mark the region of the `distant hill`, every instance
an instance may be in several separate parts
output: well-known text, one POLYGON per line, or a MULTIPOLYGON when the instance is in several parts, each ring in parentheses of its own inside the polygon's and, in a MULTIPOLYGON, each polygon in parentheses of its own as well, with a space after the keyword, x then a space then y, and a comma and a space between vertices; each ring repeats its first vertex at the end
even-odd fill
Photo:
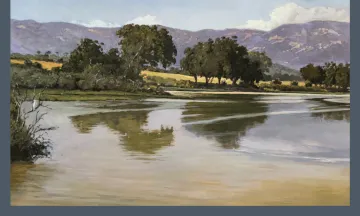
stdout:
MULTIPOLYGON (((311 62, 317 64, 321 64, 327 61, 344 62, 350 62, 350 23, 327 21, 314 21, 303 24, 286 24, 267 32, 258 30, 238 29, 213 30, 209 29, 197 31, 190 31, 166 27, 172 36, 175 44, 178 50, 177 65, 183 56, 183 52, 186 47, 190 47, 200 41, 205 41, 209 38, 213 38, 224 36, 231 36, 236 35, 238 38, 238 43, 245 46, 250 50, 257 51, 264 51, 272 58, 274 62, 288 67, 297 69, 311 62)), ((70 52, 75 48, 80 39, 86 37, 105 43, 104 50, 118 46, 119 39, 115 35, 117 28, 90 28, 83 26, 69 23, 61 22, 40 23, 32 20, 11 20, 11 53, 15 52, 25 54, 33 54, 38 50, 42 52, 48 51, 61 53, 70 52)))
POLYGON ((294 75, 300 76, 300 74, 298 70, 284 66, 280 64, 276 63, 274 63, 270 69, 269 72, 269 74, 273 75, 277 73, 279 74, 283 74, 294 75))

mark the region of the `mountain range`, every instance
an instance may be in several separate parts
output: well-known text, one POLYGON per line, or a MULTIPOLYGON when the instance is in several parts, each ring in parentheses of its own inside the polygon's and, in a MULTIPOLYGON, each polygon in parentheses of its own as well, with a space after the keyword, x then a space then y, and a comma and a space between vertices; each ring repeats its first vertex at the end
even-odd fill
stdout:
MULTIPOLYGON (((167 29, 172 36, 178 51, 176 66, 178 65, 186 47, 191 47, 200 41, 205 41, 210 38, 214 39, 223 36, 237 36, 238 43, 245 46, 251 51, 265 51, 272 59, 276 63, 292 68, 297 69, 309 63, 321 64, 328 61, 343 62, 350 62, 350 23, 329 21, 313 21, 308 23, 298 24, 288 24, 282 25, 270 31, 265 31, 249 29, 230 29, 218 30, 206 29, 198 31, 191 31, 161 26, 167 29)), ((87 37, 104 43, 105 50, 118 46, 119 39, 115 33, 118 28, 113 28, 87 27, 75 24, 63 22, 54 22, 42 23, 31 20, 17 20, 11 19, 11 53, 33 54, 37 51, 45 52, 48 51, 61 53, 70 52, 76 47, 81 38, 87 37)))

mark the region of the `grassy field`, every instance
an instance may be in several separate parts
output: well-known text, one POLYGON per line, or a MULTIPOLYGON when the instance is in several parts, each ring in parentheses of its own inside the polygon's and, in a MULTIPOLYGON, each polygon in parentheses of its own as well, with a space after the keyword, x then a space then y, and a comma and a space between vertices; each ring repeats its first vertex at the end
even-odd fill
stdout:
MULTIPOLYGON (((194 82, 194 78, 192 76, 188 76, 179 74, 173 74, 157 72, 147 71, 142 71, 142 75, 146 77, 145 78, 148 76, 150 77, 155 76, 165 78, 180 80, 188 80, 194 82)), ((285 85, 290 85, 292 81, 282 81, 282 84, 285 85)), ((205 78, 198 78, 198 82, 203 83, 205 83, 205 78)), ((305 84, 305 82, 301 81, 302 82, 298 82, 299 86, 304 86, 305 84)), ((218 83, 217 77, 212 80, 212 83, 218 83)), ((262 81, 258 84, 266 83, 270 84, 270 81, 262 81)), ((226 80, 227 84, 232 84, 232 81, 228 79, 226 80)))
MULTIPOLYGON (((63 65, 60 63, 52 62, 40 61, 36 60, 32 60, 32 62, 37 62, 41 64, 44 69, 48 69, 49 70, 54 67, 60 67, 63 65)), ((16 64, 23 64, 24 62, 24 60, 21 60, 11 59, 10 62, 16 64)))
MULTIPOLYGON (((159 72, 147 71, 142 71, 141 73, 144 77, 145 80, 148 77, 159 77, 167 79, 174 79, 179 81, 181 80, 190 81, 194 82, 194 77, 185 75, 177 74, 163 73, 159 72)), ((54 67, 61 67, 62 65, 61 63, 49 62, 33 60, 33 62, 37 62, 41 64, 42 65, 44 69, 49 69, 49 70, 54 67)), ((11 63, 23 64, 24 62, 23 60, 19 60, 11 59, 11 63)), ((205 83, 205 79, 203 76, 202 78, 198 78, 198 82, 201 83, 205 83)), ((283 85, 290 85, 292 81, 282 81, 283 85)), ((215 77, 212 81, 212 83, 217 83, 218 81, 215 77)), ((303 86, 306 84, 303 82, 299 82, 299 86, 303 86)), ((227 79, 226 81, 228 84, 232 84, 231 80, 227 79)), ((270 83, 269 81, 267 82, 260 82, 260 84, 265 83, 270 83)))

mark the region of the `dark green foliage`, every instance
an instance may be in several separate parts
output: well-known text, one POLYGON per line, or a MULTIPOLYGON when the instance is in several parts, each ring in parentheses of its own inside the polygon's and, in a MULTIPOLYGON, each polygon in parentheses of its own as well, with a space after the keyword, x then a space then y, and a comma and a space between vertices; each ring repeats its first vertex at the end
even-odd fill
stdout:
POLYGON ((311 81, 307 80, 306 82, 305 80, 305 87, 312 87, 313 83, 311 81))
POLYGON ((218 38, 214 41, 210 39, 206 42, 200 42, 193 47, 185 49, 185 56, 181 61, 181 66, 182 70, 194 77, 195 84, 197 81, 197 77, 205 77, 206 85, 208 85, 213 78, 217 78, 219 85, 224 77, 231 79, 234 85, 236 84, 239 79, 243 80, 247 84, 253 85, 254 82, 258 82, 265 78, 265 73, 272 64, 270 59, 263 53, 253 53, 248 56, 248 52, 246 48, 237 44, 236 39, 223 37, 222 38, 218 38))
POLYGON ((319 87, 314 87, 298 86, 288 85, 284 85, 268 84, 263 83, 259 85, 262 90, 281 91, 288 92, 326 92, 326 89, 319 87))
POLYGON ((347 89, 350 85, 350 64, 345 64, 347 65, 340 64, 338 67, 338 69, 335 76, 336 83, 343 91, 347 91, 347 89))
POLYGON ((29 59, 25 59, 24 61, 24 65, 27 67, 29 67, 33 66, 32 61, 29 59))
POLYGON ((82 39, 79 44, 76 49, 71 52, 69 60, 67 64, 69 65, 64 68, 69 69, 73 71, 78 71, 78 72, 82 71, 89 65, 91 65, 99 63, 103 63, 104 59, 103 49, 102 49, 101 45, 98 41, 94 41, 90 39, 86 38, 82 39))
POLYGON ((283 83, 279 80, 281 79, 276 79, 272 81, 272 84, 276 85, 280 85, 283 83))
POLYGON ((334 62, 328 62, 321 66, 314 66, 313 64, 309 64, 306 66, 300 69, 303 78, 309 82, 316 85, 320 85, 324 84, 328 88, 332 88, 330 87, 336 86, 340 87, 342 91, 347 91, 350 84, 350 64, 337 64, 334 62))
POLYGON ((177 54, 176 48, 168 31, 164 28, 158 29, 157 26, 137 25, 130 24, 124 26, 116 32, 120 39, 121 39, 120 43, 121 47, 122 55, 127 56, 133 60, 137 59, 141 66, 149 65, 155 67, 160 63, 165 68, 176 62, 175 58, 177 54))
POLYGON ((292 81, 291 84, 293 86, 298 86, 299 85, 298 81, 292 81))
POLYGON ((48 51, 43 54, 42 55, 40 51, 37 51, 37 54, 28 54, 12 53, 10 56, 11 59, 25 60, 27 59, 44 61, 51 62, 57 62, 62 63, 66 57, 64 56, 60 56, 58 52, 55 53, 57 54, 53 54, 49 51, 48 51))

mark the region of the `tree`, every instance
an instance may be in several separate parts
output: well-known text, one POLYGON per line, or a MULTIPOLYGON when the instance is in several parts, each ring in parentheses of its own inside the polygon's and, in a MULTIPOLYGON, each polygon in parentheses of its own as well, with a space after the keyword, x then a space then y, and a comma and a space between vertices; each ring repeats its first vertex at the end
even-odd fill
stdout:
POLYGON ((76 72, 81 72, 89 65, 101 63, 103 63, 104 58, 103 49, 101 45, 97 40, 92 40, 88 38, 83 38, 85 39, 81 39, 80 43, 71 53, 69 59, 68 64, 65 66, 66 70, 72 70, 76 72))
POLYGON ((176 59, 177 51, 175 44, 173 42, 172 37, 166 29, 162 28, 161 30, 160 28, 159 34, 161 43, 159 44, 160 48, 160 62, 165 69, 171 65, 176 63, 176 59))
POLYGON ((108 71, 108 73, 112 75, 119 76, 124 75, 122 74, 123 64, 123 59, 121 58, 119 50, 116 48, 112 48, 105 54, 104 55, 104 66, 106 71, 108 71))
POLYGON ((335 76, 336 84, 337 85, 343 89, 343 91, 347 91, 347 89, 350 85, 350 64, 342 65, 344 64, 339 64, 338 69, 335 76))
POLYGON ((316 85, 318 84, 322 84, 324 83, 326 78, 326 74, 324 69, 323 66, 316 66, 316 70, 317 70, 316 74, 313 78, 312 82, 316 85))
POLYGON ((258 61, 260 64, 260 68, 263 73, 268 73, 273 64, 271 58, 268 57, 265 52, 249 52, 249 58, 253 61, 258 61))
POLYGON ((217 60, 218 62, 217 56, 214 49, 214 42, 211 38, 205 43, 199 43, 195 48, 195 49, 197 60, 196 62, 200 77, 205 77, 205 78, 206 85, 208 85, 211 78, 215 76, 216 75, 217 65, 218 65, 217 60))
POLYGON ((325 81, 326 76, 324 68, 321 66, 314 66, 313 64, 309 64, 304 67, 300 69, 300 71, 301 75, 304 80, 307 80, 314 84, 323 84, 325 81))
POLYGON ((253 85, 255 81, 257 83, 264 79, 264 75, 261 62, 258 60, 253 60, 249 59, 247 63, 247 67, 245 73, 242 74, 241 78, 246 84, 253 85))
POLYGON ((187 72, 192 76, 194 77, 195 83, 196 85, 197 83, 198 72, 196 69, 196 56, 195 49, 193 48, 186 48, 184 51, 185 57, 181 59, 180 64, 181 68, 187 72))
POLYGON ((326 62, 324 68, 326 77, 324 82, 326 86, 331 86, 336 85, 336 75, 338 68, 336 63, 334 62, 326 62))
POLYGON ((221 84, 221 79, 223 78, 227 78, 230 72, 230 63, 228 57, 228 52, 231 45, 233 45, 233 41, 228 38, 223 37, 221 38, 217 38, 216 37, 214 46, 215 44, 214 50, 217 60, 216 72, 216 76, 218 80, 218 84, 221 84))
POLYGON ((246 70, 248 60, 247 55, 247 50, 245 47, 238 45, 235 38, 230 38, 222 37, 215 40, 210 39, 206 42, 200 42, 196 44, 193 48, 189 48, 185 50, 185 57, 181 61, 182 69, 188 71, 194 78, 197 83, 197 76, 205 77, 206 84, 208 84, 212 78, 217 77, 218 79, 218 83, 220 84, 222 78, 230 78, 233 82, 234 85, 241 77, 246 70))
MULTIPOLYGON (((147 66, 157 67, 160 62, 165 68, 176 62, 175 58, 177 53, 176 48, 169 33, 166 29, 162 29, 158 30, 157 26, 137 25, 132 24, 128 24, 119 29, 116 33, 120 39, 121 53, 128 65, 132 65, 136 62, 140 64, 140 68, 147 66)), ((132 70, 135 68, 129 68, 128 66, 127 70, 132 70)), ((139 73, 141 71, 135 70, 139 73)))
POLYGON ((246 47, 237 45, 235 48, 232 48, 229 55, 230 77, 234 86, 236 83, 245 74, 247 70, 247 66, 249 65, 249 58, 247 58, 248 53, 246 47))

